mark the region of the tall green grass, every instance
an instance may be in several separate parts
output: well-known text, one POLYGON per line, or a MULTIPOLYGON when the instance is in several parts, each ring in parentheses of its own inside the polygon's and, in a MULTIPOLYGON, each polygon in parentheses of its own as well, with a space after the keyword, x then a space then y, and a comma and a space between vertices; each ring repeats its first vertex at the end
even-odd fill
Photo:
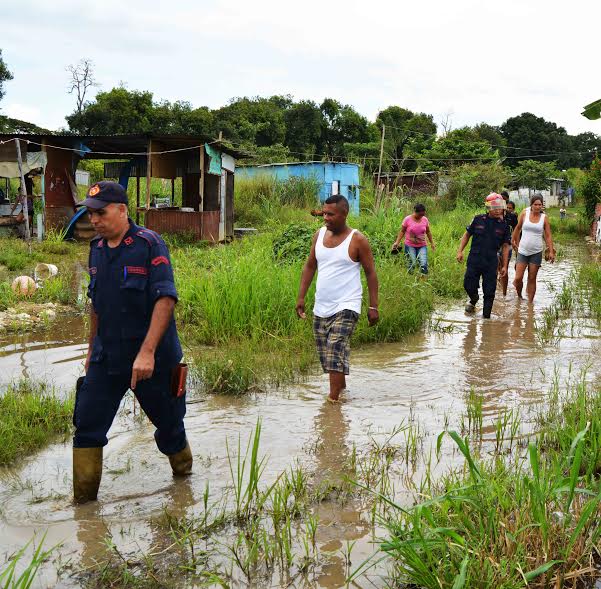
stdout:
POLYGON ((72 414, 74 405, 72 397, 60 400, 46 384, 33 382, 28 380, 21 380, 7 388, 0 396, 0 441, 0 465, 10 464, 20 457, 25 456, 44 446, 55 437, 68 434, 71 429, 72 414))
POLYGON ((592 564, 601 544, 601 528, 598 523, 601 507, 601 486, 598 479, 601 420, 600 414, 601 394, 598 390, 590 390, 583 379, 569 389, 563 397, 555 399, 541 421, 543 429, 529 444, 526 452, 508 459, 499 455, 487 460, 479 460, 471 452, 469 439, 450 431, 450 436, 465 459, 465 468, 451 472, 435 483, 431 482, 420 490, 426 498, 407 510, 389 500, 391 513, 385 524, 389 535, 380 548, 394 559, 394 583, 428 588, 487 587, 519 588, 526 585, 534 587, 576 587, 595 578, 597 573, 592 564))

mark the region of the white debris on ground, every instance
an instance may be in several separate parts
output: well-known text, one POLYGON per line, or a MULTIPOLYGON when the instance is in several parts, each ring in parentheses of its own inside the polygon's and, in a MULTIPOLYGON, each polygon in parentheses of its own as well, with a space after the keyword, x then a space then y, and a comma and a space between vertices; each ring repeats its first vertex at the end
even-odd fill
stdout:
POLYGON ((22 302, 18 306, 9 308, 4 311, 0 311, 0 332, 7 331, 20 331, 32 328, 39 325, 42 326, 57 318, 58 313, 69 308, 55 303, 38 304, 34 303, 22 302))

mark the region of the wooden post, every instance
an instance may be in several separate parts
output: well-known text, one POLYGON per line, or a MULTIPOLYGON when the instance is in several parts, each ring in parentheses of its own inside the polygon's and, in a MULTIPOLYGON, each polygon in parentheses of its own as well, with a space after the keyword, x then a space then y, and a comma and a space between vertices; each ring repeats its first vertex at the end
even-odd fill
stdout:
MULTIPOLYGON (((152 145, 152 141, 150 138, 148 142, 147 163, 147 167, 146 184, 147 182, 146 191, 146 210, 148 211, 150 207, 151 182, 151 161, 152 145)), ((147 222, 147 220, 144 221, 147 222)))
POLYGON ((203 212, 204 208, 204 195, 205 173, 205 148, 203 143, 200 149, 200 182, 199 191, 200 199, 199 208, 199 212, 203 212))
POLYGON ((171 180, 171 206, 175 206, 174 200, 175 192, 175 180, 173 177, 171 180))
POLYGON ((31 236, 29 224, 29 217, 27 205, 27 196, 25 184, 25 181, 22 164, 22 158, 20 144, 20 139, 15 139, 17 155, 17 159, 21 182, 21 189, 20 193, 23 213, 24 213, 26 233, 26 240, 30 243, 31 236))
POLYGON ((380 181, 382 166, 383 154, 385 134, 385 125, 383 124, 382 126, 381 145, 379 161, 379 165, 377 179, 377 192, 376 205, 379 206, 381 198, 380 193, 380 181))
POLYGON ((140 160, 137 160, 136 167, 136 224, 139 224, 139 219, 140 197, 140 160))

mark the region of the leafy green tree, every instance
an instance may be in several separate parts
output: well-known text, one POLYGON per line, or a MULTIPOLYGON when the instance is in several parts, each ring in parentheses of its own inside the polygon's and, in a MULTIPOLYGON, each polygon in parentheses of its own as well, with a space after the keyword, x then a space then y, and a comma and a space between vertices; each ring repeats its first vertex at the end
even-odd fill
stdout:
POLYGON ((453 202, 462 202, 473 206, 484 205, 485 197, 492 192, 499 192, 509 183, 511 176, 509 171, 498 162, 492 163, 471 163, 458 166, 451 170, 448 184, 449 190, 448 198, 453 202))
MULTIPOLYGON (((344 157, 349 160, 361 165, 365 171, 371 174, 377 172, 379 165, 380 145, 379 141, 362 143, 345 143, 343 147, 344 157)), ((390 171, 392 167, 392 159, 389 154, 385 151, 383 155, 382 170, 386 172, 390 171)))
POLYGON ((385 150, 391 162, 391 170, 397 172, 403 169, 408 170, 414 170, 417 165, 415 160, 405 162, 405 158, 410 158, 430 148, 435 140, 437 128, 432 116, 422 113, 415 113, 407 109, 396 106, 391 106, 377 113, 376 124, 379 130, 385 124, 385 150))
POLYGON ((52 134, 50 130, 40 127, 32 123, 0 115, 0 133, 30 134, 52 134))
POLYGON ((317 104, 312 101, 300 101, 289 106, 284 113, 284 120, 286 129, 285 138, 285 144, 296 156, 303 155, 307 157, 313 157, 313 154, 322 153, 322 138, 324 123, 323 115, 317 104))
POLYGON ((583 169, 590 167, 597 153, 601 151, 601 137, 598 135, 591 132, 585 132, 571 137, 572 150, 575 152, 574 156, 578 161, 573 164, 574 167, 579 167, 583 169))
POLYGON ((344 155, 344 143, 358 143, 367 142, 374 137, 370 133, 372 127, 367 119, 361 115, 351 105, 343 105, 334 99, 326 98, 320 106, 324 123, 322 129, 322 145, 326 155, 333 157, 340 157, 344 155))
POLYGON ((450 131, 445 136, 439 138, 433 143, 431 148, 422 152, 420 164, 423 169, 449 169, 465 163, 491 163, 500 159, 499 151, 491 146, 489 142, 482 139, 470 126, 450 131))
POLYGON ((593 221, 596 206, 601 200, 601 160, 595 158, 591 164, 590 169, 578 183, 577 194, 581 196, 585 206, 585 214, 588 220, 593 221))
POLYGON ((481 123, 473 127, 474 135, 481 140, 488 142, 493 148, 499 148, 501 154, 505 153, 503 147, 506 147, 507 143, 499 128, 500 127, 493 126, 486 123, 481 123))
POLYGON ((146 91, 131 91, 121 86, 108 91, 98 93, 94 102, 87 103, 80 112, 76 112, 66 117, 70 130, 80 134, 99 134, 147 133, 154 130, 154 122, 155 106, 153 102, 153 93, 146 91))
POLYGON ((508 150, 508 165, 515 167, 521 161, 535 158, 544 162, 556 161, 561 168, 567 168, 578 164, 578 156, 574 156, 570 137, 564 128, 531 113, 524 113, 518 116, 509 118, 501 127, 502 134, 507 142, 508 150))
POLYGON ((536 160, 521 160, 514 170, 514 178, 517 184, 522 187, 527 187, 536 190, 542 190, 547 189, 550 185, 550 178, 555 178, 561 173, 557 170, 555 162, 543 162, 536 160))
POLYGON ((284 117, 281 101, 281 97, 269 98, 256 97, 252 98, 244 97, 234 99, 226 106, 214 111, 216 129, 223 132, 224 136, 233 142, 247 145, 268 146, 284 142, 286 133, 284 117))
POLYGON ((5 93, 4 87, 4 83, 13 79, 13 75, 8 68, 2 57, 2 51, 0 48, 0 100, 2 99, 5 93))

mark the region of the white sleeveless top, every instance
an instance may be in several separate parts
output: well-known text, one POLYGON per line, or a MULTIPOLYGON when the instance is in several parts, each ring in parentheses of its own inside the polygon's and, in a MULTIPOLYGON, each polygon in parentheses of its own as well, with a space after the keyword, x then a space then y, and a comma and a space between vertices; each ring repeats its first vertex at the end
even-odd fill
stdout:
POLYGON ((542 252, 544 248, 544 243, 543 239, 545 214, 541 213, 539 221, 533 224, 530 220, 530 208, 526 208, 524 220, 522 227, 522 233, 518 249, 518 253, 528 256, 542 252))
POLYGON ((337 247, 329 248, 324 246, 323 242, 327 227, 321 227, 316 242, 315 251, 317 262, 317 277, 315 303, 313 312, 316 316, 324 318, 330 317, 339 312, 346 309, 361 313, 362 293, 362 285, 360 275, 360 262, 353 261, 349 255, 349 247, 353 236, 356 230, 352 230, 348 237, 337 247))

